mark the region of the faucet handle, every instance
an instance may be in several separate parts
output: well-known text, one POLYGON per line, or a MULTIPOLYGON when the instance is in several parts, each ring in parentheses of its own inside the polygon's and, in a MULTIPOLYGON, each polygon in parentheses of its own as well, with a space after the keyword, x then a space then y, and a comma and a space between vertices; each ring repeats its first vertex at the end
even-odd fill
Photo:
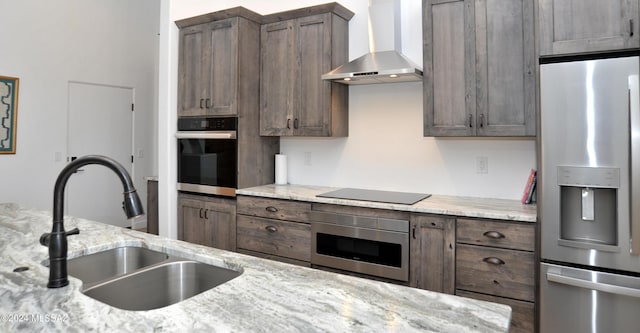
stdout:
MULTIPOLYGON (((44 246, 49 246, 49 244, 51 233, 45 233, 41 235, 40 240, 40 244, 44 246)), ((80 232, 78 228, 75 228, 71 230, 64 233, 67 236, 73 235, 81 233, 80 232)))

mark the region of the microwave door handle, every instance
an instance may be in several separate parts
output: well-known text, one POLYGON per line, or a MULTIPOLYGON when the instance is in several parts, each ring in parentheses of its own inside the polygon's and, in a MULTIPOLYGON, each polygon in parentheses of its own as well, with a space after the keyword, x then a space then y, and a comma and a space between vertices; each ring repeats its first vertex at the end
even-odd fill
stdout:
POLYGON ((546 276, 548 281, 580 288, 589 289, 607 293, 640 298, 640 289, 631 288, 622 286, 580 279, 581 278, 570 277, 550 272, 547 272, 546 276))
POLYGON ((636 75, 630 75, 628 80, 629 94, 629 99, 630 139, 630 195, 629 201, 630 207, 630 254, 636 256, 640 255, 640 205, 636 204, 640 198, 640 86, 639 77, 637 73, 636 75))
POLYGON ((211 131, 207 132, 193 131, 180 131, 176 133, 176 138, 181 139, 236 139, 237 135, 235 131, 211 131))

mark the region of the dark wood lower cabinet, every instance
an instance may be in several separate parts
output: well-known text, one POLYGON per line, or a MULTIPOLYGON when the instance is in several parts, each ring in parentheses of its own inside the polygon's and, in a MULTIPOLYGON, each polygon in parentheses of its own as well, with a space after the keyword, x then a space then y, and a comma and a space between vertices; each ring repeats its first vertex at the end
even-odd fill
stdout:
POLYGON ((303 266, 310 267, 311 244, 311 234, 308 216, 311 206, 309 202, 303 202, 238 195, 237 200, 237 244, 238 252, 264 258, 303 266))
POLYGON ((237 219, 237 235, 239 248, 281 257, 308 262, 310 261, 310 224, 239 215, 237 219))
POLYGON ((231 199, 184 194, 180 194, 178 200, 178 239, 193 243, 204 245, 226 250, 236 251, 236 204, 234 199, 231 199))
POLYGON ((535 332, 535 258, 534 249, 535 239, 534 224, 510 221, 479 219, 459 218, 457 222, 456 237, 456 295, 509 305, 512 309, 511 332, 535 332))
POLYGON ((158 203, 158 180, 149 180, 147 183, 147 208, 146 212, 147 220, 147 233, 158 235, 159 233, 158 203))
MULTIPOLYGON (((428 290, 509 305, 512 309, 511 332, 535 332, 535 223, 471 218, 360 207, 247 196, 239 195, 237 201, 237 250, 241 253, 298 265, 428 290), (311 246, 311 230, 310 211, 317 211, 348 215, 390 219, 409 220, 409 282, 379 278, 310 264, 311 246)), ((199 214, 199 210, 185 207, 180 214, 199 214)), ((193 221, 199 216, 192 216, 193 221)))
POLYGON ((534 303, 530 302, 494 296, 460 290, 456 290, 456 295, 460 296, 497 303, 508 305, 512 308, 512 317, 510 331, 512 333, 527 333, 534 332, 534 320, 535 316, 534 311, 534 303))
POLYGON ((410 286, 422 289, 451 294, 455 292, 455 219, 451 217, 413 214, 410 218, 410 286))

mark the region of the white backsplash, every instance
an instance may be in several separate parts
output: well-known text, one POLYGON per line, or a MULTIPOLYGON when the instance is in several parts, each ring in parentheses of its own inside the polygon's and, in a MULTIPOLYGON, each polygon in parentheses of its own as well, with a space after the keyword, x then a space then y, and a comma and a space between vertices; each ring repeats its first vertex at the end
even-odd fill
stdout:
POLYGON ((412 83, 382 84, 350 87, 349 136, 345 138, 281 138, 281 153, 288 156, 288 183, 299 184, 432 193, 436 194, 513 199, 519 200, 530 170, 536 166, 535 139, 439 138, 423 137, 422 82, 412 83), (487 157, 488 173, 477 173, 477 157, 487 157))

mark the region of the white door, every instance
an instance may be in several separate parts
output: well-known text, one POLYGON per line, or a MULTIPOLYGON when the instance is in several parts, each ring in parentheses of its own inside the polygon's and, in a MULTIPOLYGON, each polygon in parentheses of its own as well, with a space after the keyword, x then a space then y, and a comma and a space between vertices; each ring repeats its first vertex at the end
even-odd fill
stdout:
MULTIPOLYGON (((132 175, 132 167, 133 89, 129 88, 76 82, 69 82, 68 141, 68 158, 90 155, 104 155, 116 160, 132 175)), ((127 220, 122 207, 123 197, 123 187, 121 181, 113 171, 102 165, 87 165, 69 179, 66 189, 66 206, 65 214, 89 219, 117 226, 127 227, 131 225, 127 220)))

